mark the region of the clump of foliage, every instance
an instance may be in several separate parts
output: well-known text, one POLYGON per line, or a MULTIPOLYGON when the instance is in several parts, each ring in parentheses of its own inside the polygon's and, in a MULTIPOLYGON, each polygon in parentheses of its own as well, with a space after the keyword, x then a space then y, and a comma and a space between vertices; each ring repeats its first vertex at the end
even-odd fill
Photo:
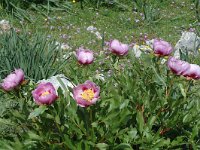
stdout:
POLYGON ((26 10, 34 10, 46 16, 48 16, 51 11, 64 11, 69 12, 67 11, 71 10, 71 5, 69 1, 65 0, 3 0, 0 2, 0 6, 7 12, 11 13, 16 17, 19 19, 25 19, 31 22, 32 22, 31 17, 31 15, 27 14, 26 10))
MULTIPOLYGON (((36 105, 31 95, 31 91, 35 88, 35 82, 30 82, 22 86, 17 91, 8 93, 1 91, 1 101, 6 98, 11 101, 15 100, 17 104, 14 108, 10 107, 1 116, 1 120, 0 125, 7 124, 13 128, 5 129, 6 134, 1 135, 1 148, 30 149, 95 149, 185 149, 200 149, 200 130, 199 80, 186 80, 186 78, 180 76, 176 76, 170 72, 166 65, 161 63, 163 57, 158 57, 152 54, 144 54, 139 58, 135 58, 130 50, 128 56, 120 57, 100 51, 97 56, 95 62, 87 66, 83 66, 77 63, 77 60, 72 56, 68 61, 68 63, 62 71, 77 85, 84 82, 89 79, 94 82, 101 88, 100 99, 96 104, 86 108, 78 107, 75 101, 70 95, 72 89, 69 91, 65 90, 67 96, 63 95, 60 89, 58 91, 59 98, 51 105, 36 105), (104 77, 103 80, 98 77, 96 70, 101 70, 104 77), (101 61, 101 66, 98 65, 101 61)), ((41 55, 37 55, 35 59, 40 59, 41 55)), ((29 68, 33 67, 38 68, 38 66, 30 65, 29 68)), ((51 65, 46 70, 52 70, 51 65)), ((24 70, 25 74, 28 71, 24 70)))
POLYGON ((59 71, 66 62, 62 57, 63 54, 61 49, 55 43, 55 41, 46 40, 46 36, 41 34, 42 33, 37 33, 33 35, 25 31, 20 32, 22 33, 16 33, 13 28, 10 32, 0 35, 0 64, 1 72, 0 74, 1 78, 2 78, 10 72, 16 68, 22 68, 24 71, 27 77, 36 81, 45 78, 47 78, 59 72, 59 71))

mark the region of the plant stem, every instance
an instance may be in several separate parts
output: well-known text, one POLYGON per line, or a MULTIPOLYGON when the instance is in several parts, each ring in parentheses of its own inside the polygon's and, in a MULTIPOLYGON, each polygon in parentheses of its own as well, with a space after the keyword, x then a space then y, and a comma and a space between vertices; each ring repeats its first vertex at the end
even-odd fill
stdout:
POLYGON ((89 111, 90 115, 90 119, 91 133, 91 138, 93 141, 94 137, 94 128, 92 127, 93 119, 93 113, 91 108, 89 111))

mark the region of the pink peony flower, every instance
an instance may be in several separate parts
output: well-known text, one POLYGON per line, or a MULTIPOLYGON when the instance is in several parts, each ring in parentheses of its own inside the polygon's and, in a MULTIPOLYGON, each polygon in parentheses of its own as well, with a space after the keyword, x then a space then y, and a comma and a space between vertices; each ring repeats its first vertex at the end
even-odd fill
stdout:
POLYGON ((10 91, 17 87, 17 86, 21 84, 24 79, 24 73, 22 69, 15 69, 15 71, 8 75, 3 81, 3 83, 1 83, 1 87, 6 91, 10 91))
POLYGON ((117 40, 116 39, 111 41, 110 40, 109 47, 110 51, 115 54, 118 55, 122 56, 127 54, 129 49, 129 46, 127 44, 123 44, 117 40))
POLYGON ((83 84, 81 84, 77 86, 74 88, 73 89, 73 96, 78 105, 82 107, 87 107, 96 103, 96 102, 99 98, 100 91, 100 87, 96 86, 96 84, 88 80, 89 81, 87 81, 83 84))
POLYGON ((195 64, 190 64, 190 68, 182 74, 184 75, 182 76, 186 76, 185 77, 197 80, 200 79, 200 66, 195 64))
POLYGON ((92 63, 94 59, 93 52, 92 51, 87 49, 79 48, 76 52, 76 57, 79 63, 82 64, 91 64, 92 63))
POLYGON ((155 54, 161 56, 166 56, 170 55, 170 54, 173 50, 172 46, 167 42, 162 40, 159 40, 155 39, 153 43, 153 47, 154 51, 155 54))
POLYGON ((181 75, 185 73, 190 67, 190 64, 187 62, 177 59, 173 57, 170 57, 168 60, 167 64, 169 68, 173 73, 177 75, 181 75))
POLYGON ((58 97, 56 94, 56 91, 53 85, 51 84, 53 83, 48 82, 46 83, 40 83, 35 90, 32 91, 32 95, 36 104, 41 105, 45 104, 48 105, 52 104, 58 97))

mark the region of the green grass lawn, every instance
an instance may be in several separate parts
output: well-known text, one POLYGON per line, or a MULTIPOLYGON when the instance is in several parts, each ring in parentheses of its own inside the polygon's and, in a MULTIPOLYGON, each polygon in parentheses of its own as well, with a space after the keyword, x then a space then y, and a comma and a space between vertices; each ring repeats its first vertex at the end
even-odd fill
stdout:
MULTIPOLYGON (((158 20, 148 22, 148 21, 142 19, 140 12, 136 12, 132 11, 132 6, 128 6, 128 9, 123 11, 117 9, 101 7, 97 10, 93 7, 85 6, 83 10, 80 9, 80 3, 73 3, 70 13, 66 12, 50 12, 49 19, 43 15, 42 15, 37 12, 29 12, 33 21, 31 22, 24 21, 22 26, 29 29, 31 33, 38 32, 42 32, 47 33, 58 41, 67 43, 75 49, 80 46, 84 46, 93 49, 99 49, 101 41, 97 39, 95 35, 86 30, 88 26, 92 26, 96 27, 101 34, 104 33, 105 41, 109 41, 111 39, 118 39, 125 43, 129 43, 134 42, 141 43, 140 38, 146 33, 149 39, 156 38, 162 38, 167 41, 171 42, 173 46, 180 37, 182 31, 187 31, 191 28, 196 28, 198 31, 200 27, 197 23, 195 16, 194 3, 190 0, 169 0, 171 1, 157 2, 154 7, 158 10, 158 20), (65 38, 60 38, 64 35, 65 38)), ((20 27, 20 20, 12 17, 10 14, 5 15, 2 11, 0 14, 0 18, 4 19, 8 19, 12 24, 14 26, 20 27)))

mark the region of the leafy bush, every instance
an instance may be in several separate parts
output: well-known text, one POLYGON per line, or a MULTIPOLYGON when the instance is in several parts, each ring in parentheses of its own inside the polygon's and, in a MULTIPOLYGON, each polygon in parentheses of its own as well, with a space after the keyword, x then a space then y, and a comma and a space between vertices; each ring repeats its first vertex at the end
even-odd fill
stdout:
POLYGON ((96 149, 174 149, 200 149, 200 132, 200 128, 199 81, 190 80, 189 81, 182 77, 173 75, 168 69, 165 64, 161 64, 162 59, 150 54, 145 54, 139 59, 134 57, 130 51, 128 58, 123 59, 115 56, 104 54, 102 50, 95 62, 89 66, 82 66, 76 63, 75 59, 70 59, 68 64, 63 71, 77 84, 82 83, 86 80, 90 79, 101 87, 100 100, 94 105, 86 108, 82 108, 78 106, 68 92, 67 97, 63 96, 61 91, 59 91, 59 98, 52 106, 37 106, 32 99, 31 92, 34 88, 34 83, 30 83, 21 87, 20 93, 26 92, 28 95, 20 94, 16 97, 7 93, 2 94, 12 100, 13 99, 19 103, 14 109, 9 109, 2 119, 4 123, 14 122, 16 126, 12 127, 19 132, 1 135, 2 140, 1 145, 2 148, 13 147, 17 149, 96 149), (104 80, 97 79, 95 70, 100 69, 104 75, 104 80), (112 70, 112 74, 108 74, 108 70, 112 70), (104 60, 100 67, 99 63, 104 60))

